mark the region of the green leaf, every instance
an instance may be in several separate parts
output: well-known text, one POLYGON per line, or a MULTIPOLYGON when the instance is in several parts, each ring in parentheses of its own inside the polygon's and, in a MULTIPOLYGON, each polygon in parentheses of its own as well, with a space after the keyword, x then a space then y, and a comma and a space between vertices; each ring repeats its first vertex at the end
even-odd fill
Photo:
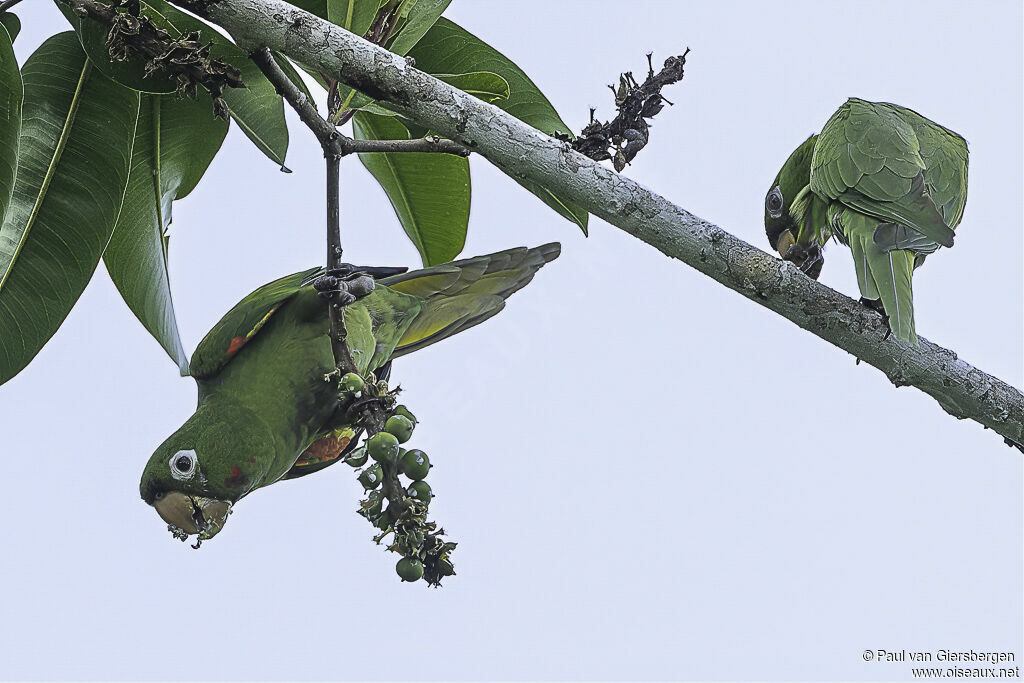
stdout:
POLYGON ((113 82, 89 64, 73 31, 50 37, 26 62, 22 70, 25 90, 18 170, 12 200, 0 229, 0 359, 0 383, 7 381, 26 365, 60 326, 90 279, 113 230, 127 184, 140 95, 113 82))
POLYGON ((407 7, 403 7, 403 11, 407 12, 406 22, 387 48, 398 55, 406 55, 428 32, 451 2, 451 0, 407 0, 407 7))
MULTIPOLYGON (((450 20, 441 17, 408 54, 415 58, 417 68, 432 74, 457 74, 484 70, 500 75, 510 86, 509 98, 493 102, 496 106, 549 135, 556 132, 569 133, 570 129, 561 119, 551 104, 524 72, 505 56, 450 20)), ((586 234, 588 214, 580 208, 558 198, 545 188, 533 182, 515 179, 562 216, 578 224, 586 234)))
POLYGON ((272 51, 272 56, 285 74, 300 91, 306 96, 307 100, 315 104, 310 91, 304 80, 287 57, 279 52, 272 51))
POLYGON ((365 35, 372 25, 381 4, 380 0, 326 0, 327 19, 333 23, 344 28, 361 37, 365 35))
POLYGON ((104 255, 107 270, 128 306, 178 366, 183 375, 188 374, 188 359, 180 338, 169 285, 167 265, 167 229, 171 222, 172 201, 185 196, 194 189, 219 149, 228 129, 228 123, 214 117, 206 104, 170 95, 144 95, 142 101, 132 154, 132 165, 121 213, 104 255))
POLYGON ((432 74, 438 79, 492 104, 495 100, 506 99, 510 96, 510 86, 504 78, 492 72, 479 71, 465 74, 432 74))
POLYGON ((0 23, 6 30, 9 35, 10 41, 13 42, 17 37, 21 28, 21 24, 19 18, 11 12, 0 12, 0 23))
POLYGON ((0 25, 0 224, 10 203, 16 176, 22 115, 23 87, 22 79, 12 46, 12 40, 5 25, 0 25))
MULTIPOLYGON (((383 187, 406 233, 419 251, 424 265, 428 266, 449 261, 456 257, 464 246, 469 216, 471 193, 468 159, 459 156, 435 153, 374 153, 359 155, 362 162, 383 187)), ((383 117, 360 111, 353 117, 353 130, 356 140, 392 140, 410 138, 407 129, 393 117, 383 117)))
MULTIPOLYGON (((153 93, 170 93, 176 91, 176 86, 169 77, 160 71, 145 75, 145 59, 133 54, 127 61, 115 61, 111 59, 106 42, 109 28, 95 20, 77 16, 68 5, 60 0, 53 0, 58 8, 64 15, 76 33, 86 54, 95 66, 105 75, 120 84, 142 92, 153 93)), ((151 19, 164 30, 168 30, 167 24, 162 15, 144 2, 140 6, 142 14, 151 19)))
POLYGON ((327 0, 288 0, 290 4, 324 19, 328 18, 327 0))

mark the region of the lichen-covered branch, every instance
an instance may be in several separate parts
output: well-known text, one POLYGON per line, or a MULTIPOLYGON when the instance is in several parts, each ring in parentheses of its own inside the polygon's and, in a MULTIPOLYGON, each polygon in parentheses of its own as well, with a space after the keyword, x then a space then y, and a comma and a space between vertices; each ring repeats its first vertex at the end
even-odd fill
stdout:
POLYGON ((918 348, 889 337, 881 317, 863 305, 807 277, 790 264, 784 263, 621 175, 573 150, 568 143, 551 138, 504 112, 413 68, 402 58, 280 0, 174 0, 228 30, 240 43, 266 45, 319 70, 337 74, 341 81, 387 104, 407 117, 478 152, 509 175, 532 180, 674 258, 680 260, 885 373, 896 386, 913 386, 934 397, 948 413, 960 419, 971 418, 1016 443, 1024 443, 1024 393, 960 359, 956 353, 921 338, 918 348))

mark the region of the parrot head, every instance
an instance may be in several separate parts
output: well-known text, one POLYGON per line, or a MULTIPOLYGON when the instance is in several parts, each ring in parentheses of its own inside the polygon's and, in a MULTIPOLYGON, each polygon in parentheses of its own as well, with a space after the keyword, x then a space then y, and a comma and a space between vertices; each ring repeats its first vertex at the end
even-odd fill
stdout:
POLYGON ((140 484, 141 498, 154 508, 175 534, 183 539, 188 535, 197 534, 200 541, 213 537, 222 529, 235 502, 262 484, 276 454, 274 441, 265 423, 244 406, 219 403, 216 411, 202 405, 181 427, 158 447, 145 465, 140 484))
POLYGON ((812 198, 809 188, 812 155, 818 135, 812 135, 789 156, 774 180, 765 198, 765 213, 764 218, 765 230, 770 244, 782 257, 800 267, 810 276, 816 279, 820 273, 823 262, 817 242, 811 243, 814 236, 807 230, 801 230, 805 213, 812 198), (815 251, 814 262, 808 261, 809 251, 815 251), (804 269, 805 261, 808 267, 804 269))

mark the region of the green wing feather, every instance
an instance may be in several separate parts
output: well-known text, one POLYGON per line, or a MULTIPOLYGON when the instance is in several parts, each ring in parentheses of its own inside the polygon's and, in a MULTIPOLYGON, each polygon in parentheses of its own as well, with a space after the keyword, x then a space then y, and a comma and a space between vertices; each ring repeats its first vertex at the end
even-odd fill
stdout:
MULTIPOLYGON (((476 325, 499 312, 510 295, 530 282, 537 270, 560 254, 560 244, 553 243, 530 249, 522 247, 380 279, 377 288, 367 296, 345 308, 347 340, 359 373, 375 371, 392 358, 412 352, 476 325)), ((309 287, 322 268, 315 268, 281 278, 259 288, 244 298, 221 319, 201 342, 192 358, 190 374, 198 380, 215 376, 245 344, 254 337, 280 307, 299 292, 309 287)))
POLYGON ((926 118, 912 110, 894 105, 884 105, 898 112, 914 131, 920 143, 920 153, 926 165, 925 184, 929 195, 947 225, 953 230, 961 221, 967 197, 968 163, 968 147, 966 141, 958 134, 926 118))
POLYGON ((410 325, 406 328, 394 349, 394 358, 407 354, 467 329, 498 313, 504 306, 505 299, 529 283, 542 266, 558 257, 561 248, 557 242, 529 249, 521 247, 489 255, 476 257, 383 279, 379 282, 394 291, 417 297, 423 302, 422 308, 410 325))
POLYGON ((308 280, 320 272, 320 267, 286 276, 262 286, 245 297, 220 319, 199 344, 190 362, 190 374, 197 379, 205 379, 216 375, 243 346, 254 337, 281 305, 308 284, 308 280))
POLYGON ((811 166, 810 188, 819 195, 885 221, 899 223, 921 234, 929 241, 952 247, 954 233, 930 194, 926 178, 927 163, 922 154, 922 145, 913 125, 904 119, 901 108, 850 98, 826 123, 815 145, 811 166))

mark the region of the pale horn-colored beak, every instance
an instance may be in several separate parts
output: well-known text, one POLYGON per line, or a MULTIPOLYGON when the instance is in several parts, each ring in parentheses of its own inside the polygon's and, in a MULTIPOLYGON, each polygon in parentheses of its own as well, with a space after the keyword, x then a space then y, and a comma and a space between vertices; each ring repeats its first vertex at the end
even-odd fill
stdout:
POLYGON ((179 492, 169 492, 153 502, 153 506, 164 521, 188 534, 198 534, 201 540, 212 538, 223 528, 231 509, 231 502, 198 496, 192 496, 179 492))
POLYGON ((791 231, 788 229, 781 233, 777 242, 777 250, 781 257, 785 258, 790 248, 796 244, 795 239, 791 231))

